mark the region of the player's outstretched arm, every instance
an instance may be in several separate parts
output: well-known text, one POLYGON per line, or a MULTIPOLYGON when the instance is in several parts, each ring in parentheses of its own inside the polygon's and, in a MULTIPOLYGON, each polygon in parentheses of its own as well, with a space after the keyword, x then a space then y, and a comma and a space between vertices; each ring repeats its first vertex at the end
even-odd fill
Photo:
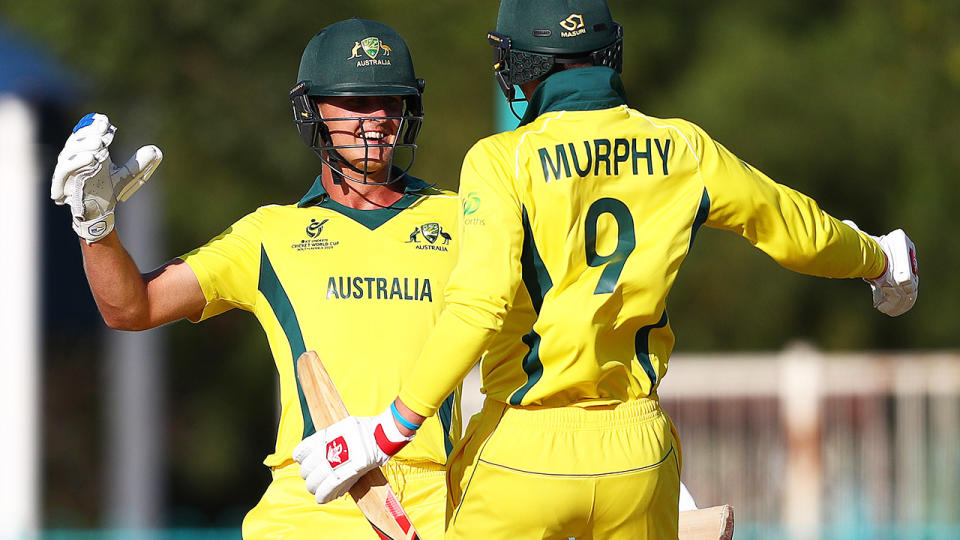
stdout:
MULTIPOLYGON (((871 288, 874 308, 892 317, 901 315, 911 309, 915 303, 918 295, 919 285, 917 255, 915 245, 902 229, 897 229, 878 238, 863 232, 879 244, 886 257, 886 265, 882 274, 872 279, 865 279, 871 288)), ((853 221, 846 220, 842 222, 862 233, 853 221)))
POLYGON ((95 299, 105 321, 110 327, 126 330, 139 330, 153 327, 183 317, 199 316, 205 303, 204 295, 192 270, 180 261, 169 263, 143 277, 114 232, 114 210, 117 203, 126 200, 150 178, 162 159, 161 151, 153 145, 143 146, 121 167, 113 163, 109 151, 116 129, 105 115, 92 113, 83 117, 70 134, 60 154, 51 181, 51 197, 57 205, 69 205, 74 230, 82 240, 81 247, 84 259, 84 268, 95 299))

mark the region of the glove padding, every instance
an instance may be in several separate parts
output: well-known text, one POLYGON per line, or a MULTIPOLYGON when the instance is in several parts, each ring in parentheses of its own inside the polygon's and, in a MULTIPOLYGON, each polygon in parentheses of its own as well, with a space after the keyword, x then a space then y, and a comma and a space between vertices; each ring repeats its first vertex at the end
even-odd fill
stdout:
POLYGON ((301 477, 305 480, 307 490, 315 495, 317 503, 324 504, 346 494, 356 481, 368 471, 384 464, 414 437, 404 437, 399 431, 388 407, 382 414, 372 417, 348 417, 304 439, 294 450, 292 456, 300 465, 301 477))
MULTIPOLYGON (((910 310, 916 302, 919 287, 918 266, 915 245, 900 228, 877 238, 867 234, 878 243, 886 256, 886 267, 883 275, 874 279, 863 279, 871 286, 874 308, 892 317, 900 315, 910 310)), ((845 219, 844 223, 860 231, 854 222, 845 219)))
POLYGON ((90 113, 82 118, 68 138, 60 155, 51 181, 51 198, 59 205, 69 205, 73 219, 73 229, 89 244, 102 239, 114 229, 114 208, 117 202, 126 200, 147 181, 162 160, 162 153, 156 146, 148 145, 141 148, 122 166, 115 166, 111 159, 108 148, 113 140, 116 129, 104 114, 90 113))

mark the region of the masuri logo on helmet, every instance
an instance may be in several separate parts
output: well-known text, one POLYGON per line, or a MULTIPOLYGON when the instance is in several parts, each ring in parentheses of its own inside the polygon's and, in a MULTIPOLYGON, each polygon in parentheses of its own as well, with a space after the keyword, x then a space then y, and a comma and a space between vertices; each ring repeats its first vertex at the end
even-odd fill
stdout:
POLYGON ((561 36, 566 38, 573 37, 586 33, 583 17, 581 14, 572 14, 558 24, 567 31, 561 32, 561 36))

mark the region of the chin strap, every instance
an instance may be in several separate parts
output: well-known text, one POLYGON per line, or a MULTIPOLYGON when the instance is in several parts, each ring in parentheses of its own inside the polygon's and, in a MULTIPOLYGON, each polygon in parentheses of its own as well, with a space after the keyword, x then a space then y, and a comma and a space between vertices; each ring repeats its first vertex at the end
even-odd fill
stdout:
MULTIPOLYGON (((388 185, 393 183, 400 179, 403 175, 399 175, 384 182, 376 182, 368 181, 369 173, 362 170, 354 166, 335 150, 330 149, 326 150, 316 150, 316 152, 325 166, 329 168, 333 174, 333 181, 335 185, 341 185, 344 179, 363 184, 378 185, 388 185), (343 166, 356 173, 362 178, 355 178, 342 171, 343 166), (325 152, 329 157, 324 157, 325 152)), ((388 170, 392 170, 392 157, 390 162, 387 166, 388 170)))

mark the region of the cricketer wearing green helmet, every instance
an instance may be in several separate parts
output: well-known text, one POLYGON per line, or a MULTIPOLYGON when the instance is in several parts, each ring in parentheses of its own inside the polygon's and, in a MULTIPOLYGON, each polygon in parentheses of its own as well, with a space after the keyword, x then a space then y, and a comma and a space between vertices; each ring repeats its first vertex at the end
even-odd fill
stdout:
MULTIPOLYGON (((409 49, 397 32, 382 23, 354 18, 329 25, 311 39, 302 54, 291 98, 297 127, 303 139, 320 155, 319 174, 299 202, 263 205, 232 224, 206 244, 142 276, 114 230, 114 207, 131 196, 159 165, 162 155, 156 146, 144 146, 123 168, 112 165, 109 150, 116 129, 104 114, 88 114, 78 123, 60 155, 50 191, 56 203, 70 206, 90 287, 107 325, 122 330, 143 330, 184 318, 196 323, 234 308, 254 314, 267 336, 279 382, 280 406, 275 449, 263 460, 272 475, 263 495, 242 521, 243 539, 379 538, 351 497, 314 498, 298 462, 298 445, 324 426, 315 424, 296 374, 297 361, 305 351, 314 350, 322 360, 349 412, 371 416, 396 393, 443 307, 442 293, 458 255, 457 196, 413 176, 409 170, 422 116, 423 81, 415 76, 409 49), (411 161, 403 167, 393 167, 395 151, 409 148, 411 161)), ((409 537, 442 538, 446 505, 445 461, 460 432, 459 405, 452 394, 435 420, 422 426, 420 438, 410 444, 396 429, 386 431, 382 440, 399 453, 382 470, 397 494, 387 502, 409 537), (408 514, 393 505, 398 498, 408 514)), ((362 451, 341 445, 342 455, 331 449, 329 467, 362 451)))
POLYGON ((604 1, 588 2, 536 2, 506 1, 501 3, 496 30, 488 33, 488 40, 494 48, 494 66, 495 76, 507 100, 511 102, 524 99, 516 95, 515 85, 521 85, 547 76, 563 69, 565 65, 587 64, 610 67, 619 73, 622 68, 622 26, 612 20, 609 10, 604 1))
MULTIPOLYGON (((666 540, 678 538, 682 453, 677 430, 659 402, 658 387, 667 373, 675 338, 666 300, 701 226, 737 233, 787 269, 816 276, 868 279, 874 292, 874 306, 888 316, 909 311, 917 294, 916 250, 900 229, 877 239, 823 212, 814 200, 774 181, 741 160, 690 121, 650 117, 628 105, 620 74, 622 33, 603 0, 501 0, 496 30, 490 33, 496 77, 510 101, 517 85, 529 103, 518 128, 481 139, 465 155, 459 181, 465 209, 460 215, 461 253, 444 295, 445 309, 394 402, 383 404, 400 433, 412 436, 418 424, 439 413, 446 396, 479 359, 485 402, 449 456, 447 538, 594 538, 666 540)), ((375 446, 375 422, 353 417, 318 433, 312 446, 319 451, 339 437, 375 446)), ((310 474, 318 499, 343 488, 351 474, 332 475, 318 467, 310 474)), ((383 462, 380 454, 373 461, 358 457, 345 467, 358 472, 383 462)))
POLYGON ((397 32, 382 23, 360 19, 349 19, 326 27, 311 39, 303 53, 298 73, 298 82, 290 91, 295 123, 304 142, 313 149, 337 176, 337 183, 342 178, 358 182, 383 184, 395 182, 412 167, 415 157, 416 143, 423 117, 422 98, 424 80, 416 77, 411 56, 406 44, 397 32), (346 121, 357 117, 325 117, 317 105, 332 98, 397 96, 396 106, 382 119, 399 121, 399 129, 387 140, 374 136, 359 137, 355 140, 337 140, 330 123, 346 121), (404 167, 394 170, 392 164, 397 148, 409 149, 409 160, 404 167), (343 153, 360 149, 364 151, 354 159, 347 159, 343 153), (381 154, 388 156, 384 165, 377 167, 381 160, 373 159, 381 154))

